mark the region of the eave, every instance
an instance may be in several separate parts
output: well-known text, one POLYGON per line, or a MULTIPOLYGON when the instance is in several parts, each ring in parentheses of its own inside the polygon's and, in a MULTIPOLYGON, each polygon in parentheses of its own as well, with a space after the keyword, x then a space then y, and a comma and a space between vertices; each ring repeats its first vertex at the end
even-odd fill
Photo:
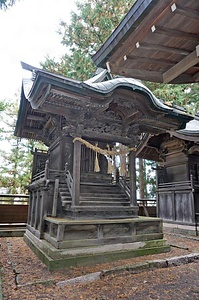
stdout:
MULTIPOLYGON (((121 142, 128 144, 133 141, 134 137, 142 132, 148 132, 154 134, 158 134, 163 132, 179 130, 185 128, 187 122, 194 118, 181 109, 166 105, 152 94, 142 83, 131 78, 118 78, 111 80, 100 82, 93 80, 82 82, 76 81, 42 70, 37 70, 34 79, 28 90, 23 84, 22 90, 20 108, 15 133, 18 136, 32 139, 41 140, 48 144, 46 133, 50 134, 53 126, 58 129, 63 119, 65 123, 64 128, 67 133, 75 137, 78 133, 86 137, 98 137, 102 139, 121 142), (101 131, 105 125, 107 130, 101 131)), ((27 86, 27 80, 23 83, 27 86)))
POLYGON ((99 67, 108 68, 111 73, 147 81, 163 83, 194 83, 199 81, 199 1, 191 0, 166 0, 162 1, 158 0, 137 0, 123 20, 99 50, 94 54, 93 59, 94 63, 99 67))

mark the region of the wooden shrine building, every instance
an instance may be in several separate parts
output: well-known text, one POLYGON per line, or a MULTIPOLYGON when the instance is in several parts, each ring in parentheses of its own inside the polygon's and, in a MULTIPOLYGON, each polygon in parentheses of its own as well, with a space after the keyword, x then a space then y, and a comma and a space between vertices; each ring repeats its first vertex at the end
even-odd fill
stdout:
POLYGON ((154 218, 138 217, 138 209, 136 195, 135 156, 147 158, 158 162, 158 215, 171 222, 188 226, 192 229, 196 227, 196 215, 199 211, 198 174, 199 157, 198 144, 198 118, 187 114, 184 109, 177 106, 169 106, 157 98, 139 81, 132 78, 118 77, 112 79, 110 71, 116 74, 133 76, 139 79, 162 82, 164 77, 173 82, 195 82, 198 78, 198 49, 196 39, 199 27, 195 28, 199 18, 193 13, 194 27, 187 19, 187 14, 198 9, 197 1, 180 1, 182 6, 174 5, 174 1, 138 0, 113 34, 96 54, 93 58, 97 66, 107 67, 90 79, 84 82, 77 81, 23 64, 23 67, 33 73, 32 79, 23 81, 20 106, 15 132, 18 137, 42 141, 48 147, 48 151, 35 150, 34 155, 32 179, 28 187, 30 194, 30 203, 27 229, 24 238, 33 250, 50 269, 67 266, 109 261, 115 259, 132 257, 138 255, 150 254, 169 250, 163 238, 162 218, 154 218), (191 40, 184 42, 180 40, 174 44, 178 28, 166 28, 171 16, 170 8, 172 4, 174 22, 172 26, 179 26, 183 32, 186 27, 188 32, 183 34, 184 38, 190 33, 191 40), (123 176, 118 177, 116 173, 115 162, 119 155, 121 161, 128 161, 120 170, 123 176), (143 47, 149 48, 157 53, 143 58, 143 47), (169 32, 170 39, 164 40, 162 36, 154 37, 160 31, 169 32), (170 54, 168 59, 160 53, 163 48, 170 54), (175 79, 165 71, 169 68, 174 71, 175 79), (180 18, 180 22, 176 22, 176 7, 180 18), (181 65, 174 66, 180 57, 182 61, 181 65), (147 35, 150 24, 154 30, 147 35), (119 71, 120 66, 125 66, 126 70, 119 71), (130 181, 125 181, 127 171, 130 181), (187 69, 183 71, 182 65, 186 65, 187 69), (127 65, 132 72, 127 73, 127 65), (144 78, 148 73, 153 76, 144 78), (158 21, 157 27, 152 23, 158 21), (135 44, 131 50, 132 40, 135 44), (173 39, 171 32, 176 34, 173 39), (185 12, 184 5, 188 6, 185 12), (145 39, 143 44, 141 38, 145 39), (114 60, 115 55, 118 60, 114 60))
POLYGON ((199 2, 195 0, 137 0, 122 21, 108 39, 94 55, 93 60, 98 67, 106 68, 114 74, 152 82, 167 83, 195 83, 199 81, 199 72, 198 68, 199 58, 199 2))
MULTIPOLYGON (((163 239, 162 224, 161 218, 138 218, 138 208, 136 199, 135 160, 136 152, 144 153, 143 147, 148 139, 148 134, 156 137, 185 128, 186 124, 193 118, 177 107, 169 107, 156 98, 144 85, 134 79, 120 78, 107 80, 107 71, 103 71, 91 79, 85 82, 76 81, 42 70, 31 68, 34 73, 33 79, 23 81, 21 100, 15 134, 23 138, 43 141, 48 147, 48 152, 35 151, 34 158, 32 180, 28 188, 30 192, 30 201, 28 222, 25 239, 41 259, 51 268, 84 263, 99 262, 121 257, 130 257, 136 254, 154 253, 168 249, 163 239), (128 156, 128 165, 130 181, 127 185, 123 179, 117 183, 113 183, 112 174, 109 174, 110 159, 114 160, 116 154, 128 156), (115 149, 116 143, 126 146, 118 153, 115 149)), ((30 65, 23 67, 31 69, 30 65)), ((155 151, 156 157, 159 152, 155 151)))
MULTIPOLYGON (((93 60, 98 67, 106 68, 114 74, 130 77, 152 82, 175 84, 186 83, 198 84, 199 78, 199 1, 192 0, 188 1, 184 0, 167 0, 163 1, 155 0, 137 0, 130 10, 119 25, 112 34, 102 46, 94 55, 93 60)), ((140 157, 151 159, 158 162, 158 186, 157 190, 158 210, 159 217, 163 218, 165 225, 172 230, 193 234, 198 234, 199 194, 199 117, 196 113, 195 120, 188 123, 185 130, 175 131, 168 131, 163 134, 156 134, 149 137, 140 153, 140 157)))

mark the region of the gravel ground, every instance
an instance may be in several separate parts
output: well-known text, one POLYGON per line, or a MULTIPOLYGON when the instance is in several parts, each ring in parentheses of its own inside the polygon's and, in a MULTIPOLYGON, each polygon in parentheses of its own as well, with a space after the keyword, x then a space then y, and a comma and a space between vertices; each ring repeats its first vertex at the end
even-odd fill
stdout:
POLYGON ((162 269, 156 269, 140 272, 136 274, 126 271, 115 274, 111 274, 93 282, 81 284, 73 284, 65 286, 57 286, 56 284, 62 281, 84 275, 109 269, 116 267, 128 266, 133 264, 152 260, 169 258, 177 256, 186 255, 193 252, 199 252, 199 238, 191 238, 177 235, 165 234, 168 243, 172 245, 171 252, 117 261, 110 263, 98 264, 94 266, 74 267, 62 270, 50 271, 38 259, 24 242, 22 238, 0 238, 1 249, 0 264, 2 267, 2 280, 3 300, 11 299, 14 300, 48 299, 59 300, 65 299, 70 300, 77 300, 81 299, 86 300, 133 299, 157 299, 166 300, 191 299, 189 300, 199 299, 199 264, 195 262, 174 267, 169 267, 162 269))

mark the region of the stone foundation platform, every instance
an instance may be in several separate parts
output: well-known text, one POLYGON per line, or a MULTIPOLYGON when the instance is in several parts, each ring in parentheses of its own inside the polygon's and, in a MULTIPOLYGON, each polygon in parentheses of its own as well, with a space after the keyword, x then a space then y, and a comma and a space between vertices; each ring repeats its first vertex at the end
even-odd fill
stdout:
POLYGON ((101 263, 144 255, 159 253, 169 251, 169 247, 163 238, 162 223, 162 219, 154 218, 141 217, 125 219, 89 220, 90 219, 78 220, 45 217, 45 232, 42 239, 38 237, 29 225, 24 236, 25 241, 33 251, 50 270, 73 266, 86 265, 101 263))

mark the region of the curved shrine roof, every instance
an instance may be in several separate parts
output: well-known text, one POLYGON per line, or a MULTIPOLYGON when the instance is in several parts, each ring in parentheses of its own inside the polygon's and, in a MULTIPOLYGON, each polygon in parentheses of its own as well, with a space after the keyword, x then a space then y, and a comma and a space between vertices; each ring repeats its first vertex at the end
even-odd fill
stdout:
POLYGON ((20 107, 15 132, 16 136, 32 139, 41 140, 48 145, 52 139, 52 131, 50 127, 54 126, 54 133, 58 134, 58 128, 71 136, 75 136, 78 134, 88 139, 100 139, 105 141, 118 142, 125 144, 135 143, 141 133, 148 133, 155 135, 167 132, 175 132, 179 130, 180 135, 187 123, 194 119, 181 108, 167 105, 153 95, 152 92, 139 81, 132 78, 127 78, 121 77, 100 82, 105 78, 107 72, 103 70, 93 78, 84 82, 74 80, 39 69, 35 69, 33 80, 23 80, 20 107), (62 125, 60 129, 60 121, 62 125))

